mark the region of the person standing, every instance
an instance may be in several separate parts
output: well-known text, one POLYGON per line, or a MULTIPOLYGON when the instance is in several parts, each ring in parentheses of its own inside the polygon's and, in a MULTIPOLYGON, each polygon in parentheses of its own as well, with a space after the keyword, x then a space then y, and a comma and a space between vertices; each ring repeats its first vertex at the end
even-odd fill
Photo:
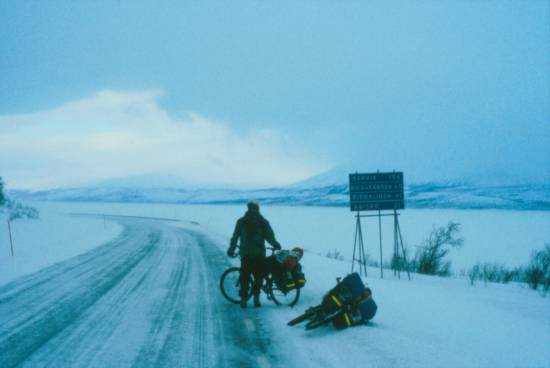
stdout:
POLYGON ((227 252, 228 256, 233 257, 240 238, 240 246, 239 251, 241 258, 241 266, 240 293, 241 300, 240 306, 246 309, 248 296, 248 286, 251 273, 255 280, 252 290, 254 298, 254 307, 261 307, 260 299, 259 297, 265 271, 265 261, 266 255, 265 240, 276 249, 280 250, 281 246, 276 239, 273 231, 268 221, 260 214, 259 204, 255 201, 249 201, 247 204, 247 210, 244 216, 238 219, 227 252))

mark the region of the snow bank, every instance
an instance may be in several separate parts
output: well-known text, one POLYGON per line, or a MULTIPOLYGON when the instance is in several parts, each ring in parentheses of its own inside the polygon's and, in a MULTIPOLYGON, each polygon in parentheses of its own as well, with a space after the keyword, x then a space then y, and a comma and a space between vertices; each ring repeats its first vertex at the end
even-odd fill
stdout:
POLYGON ((104 243, 118 235, 122 228, 116 223, 98 218, 82 217, 74 217, 52 208, 38 206, 40 211, 40 220, 19 220, 11 222, 11 226, 14 249, 14 257, 11 256, 10 243, 6 215, 0 216, 0 286, 20 276, 32 273, 60 261, 73 257, 104 243))
POLYGON ((303 324, 289 328, 286 323, 300 314, 309 306, 319 304, 325 292, 336 284, 336 278, 349 274, 351 266, 349 262, 337 261, 306 252, 303 263, 308 281, 298 305, 294 309, 279 308, 265 300, 263 311, 276 334, 275 339, 291 349, 292 365, 308 367, 324 366, 335 367, 339 366, 406 367, 543 367, 550 361, 549 298, 543 298, 537 293, 520 286, 492 284, 488 287, 480 286, 470 287, 464 279, 447 279, 413 274, 413 281, 407 281, 405 274, 400 281, 386 269, 382 280, 379 269, 368 268, 369 276, 363 280, 373 289, 373 296, 379 307, 377 315, 368 325, 337 331, 331 326, 323 326, 313 331, 305 331, 303 324))

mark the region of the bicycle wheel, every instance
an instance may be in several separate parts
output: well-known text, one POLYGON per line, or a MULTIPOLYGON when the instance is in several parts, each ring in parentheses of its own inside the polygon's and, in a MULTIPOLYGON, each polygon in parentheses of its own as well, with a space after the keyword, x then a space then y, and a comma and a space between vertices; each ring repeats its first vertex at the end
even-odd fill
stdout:
POLYGON ((282 305, 293 306, 297 303, 300 295, 300 288, 294 288, 290 290, 286 291, 279 289, 276 284, 272 277, 270 280, 269 294, 274 302, 278 305, 282 305))
MULTIPOLYGON (((231 267, 225 271, 222 275, 220 279, 220 288, 223 295, 227 300, 235 304, 239 304, 241 299, 239 291, 240 291, 240 267, 231 267)), ((250 279, 248 287, 248 298, 252 297, 250 291, 252 287, 252 279, 250 279)))

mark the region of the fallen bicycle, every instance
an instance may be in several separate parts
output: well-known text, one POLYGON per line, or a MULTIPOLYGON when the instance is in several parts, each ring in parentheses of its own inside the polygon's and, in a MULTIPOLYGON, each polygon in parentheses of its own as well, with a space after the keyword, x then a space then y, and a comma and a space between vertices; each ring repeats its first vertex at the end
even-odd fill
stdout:
POLYGON ((337 285, 328 292, 323 298, 322 303, 316 306, 308 308, 303 314, 288 322, 289 327, 307 320, 306 331, 332 322, 337 329, 341 329, 366 323, 373 318, 377 310, 377 306, 372 297, 372 289, 365 287, 358 273, 351 273, 342 280, 338 277, 337 285))

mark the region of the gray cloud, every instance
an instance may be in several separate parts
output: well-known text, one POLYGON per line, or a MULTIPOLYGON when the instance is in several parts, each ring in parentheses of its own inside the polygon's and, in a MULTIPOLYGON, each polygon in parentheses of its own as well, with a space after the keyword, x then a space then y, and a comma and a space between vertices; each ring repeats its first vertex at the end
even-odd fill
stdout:
POLYGON ((153 90, 142 92, 101 91, 89 98, 67 103, 55 109, 29 114, 0 116, 0 171, 11 187, 36 188, 67 185, 112 177, 158 172, 176 174, 191 184, 246 186, 287 184, 302 179, 327 168, 327 164, 307 156, 289 137, 274 129, 253 129, 243 133, 238 133, 222 122, 211 120, 196 113, 189 113, 183 118, 172 117, 158 105, 157 100, 162 92, 153 90))

